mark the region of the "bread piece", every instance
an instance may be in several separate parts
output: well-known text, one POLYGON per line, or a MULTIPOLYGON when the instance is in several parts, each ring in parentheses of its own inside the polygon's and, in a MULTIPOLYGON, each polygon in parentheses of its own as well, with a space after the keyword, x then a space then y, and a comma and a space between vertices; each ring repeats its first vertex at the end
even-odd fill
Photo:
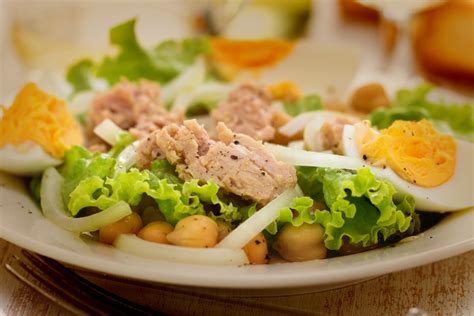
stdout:
POLYGON ((349 104, 352 109, 361 113, 370 113, 380 107, 387 107, 390 105, 390 101, 384 88, 381 84, 377 83, 369 83, 359 87, 359 88, 354 91, 350 99, 349 104))
POLYGON ((436 77, 443 78, 465 83, 474 88, 474 0, 451 0, 441 5, 419 13, 414 18, 411 25, 413 46, 416 60, 422 71, 426 73, 430 78, 436 77))
POLYGON ((341 15, 345 18, 350 19, 354 19, 372 22, 377 22, 379 18, 379 12, 375 9, 357 2, 354 0, 338 0, 339 7, 341 15))

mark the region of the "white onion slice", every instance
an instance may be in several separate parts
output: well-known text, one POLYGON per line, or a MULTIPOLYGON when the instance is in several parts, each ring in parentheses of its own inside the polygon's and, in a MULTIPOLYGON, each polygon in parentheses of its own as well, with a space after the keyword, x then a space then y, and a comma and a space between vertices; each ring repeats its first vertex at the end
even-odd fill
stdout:
POLYGON ((313 118, 317 112, 313 111, 314 112, 306 112, 299 115, 295 117, 289 121, 277 131, 287 137, 291 137, 304 130, 306 126, 313 118))
POLYGON ((221 248, 241 249, 253 238, 262 231, 271 223, 278 218, 281 209, 289 206, 292 200, 296 197, 300 196, 302 192, 297 188, 294 188, 286 190, 276 198, 259 210, 226 236, 216 247, 221 248))
POLYGON ((99 137, 110 145, 115 145, 119 138, 119 135, 125 131, 122 129, 109 119, 105 119, 98 125, 94 128, 94 133, 99 137))
POLYGON ((291 148, 295 149, 304 150, 305 146, 305 142, 303 140, 300 140, 296 141, 292 141, 288 143, 288 147, 291 148))
POLYGON ((234 87, 230 84, 210 83, 205 83, 188 92, 180 93, 175 99, 173 105, 172 110, 181 109, 187 109, 195 101, 196 101, 208 98, 219 99, 224 99, 227 95, 234 87))
POLYGON ((195 248, 178 246, 172 245, 160 244, 144 240, 139 238, 134 235, 126 234, 121 234, 113 244, 118 249, 133 255, 155 259, 160 259, 178 262, 194 264, 227 265, 239 265, 248 264, 248 259, 244 251, 240 249, 210 248, 195 248))
POLYGON ((178 94, 192 90, 203 82, 205 78, 206 72, 206 66, 204 60, 200 57, 193 65, 184 71, 177 77, 161 89, 161 97, 162 101, 166 104, 170 102, 175 99, 178 94))
POLYGON ((115 168, 115 176, 120 172, 125 172, 133 166, 136 162, 136 155, 138 147, 140 142, 136 141, 126 147, 118 156, 117 158, 117 162, 115 168))
POLYGON ((64 181, 63 177, 59 174, 55 168, 49 168, 44 172, 41 189, 41 206, 44 216, 57 225, 66 230, 80 233, 85 232, 95 231, 106 225, 113 223, 132 213, 129 205, 126 202, 120 201, 107 209, 93 215, 79 218, 74 218, 67 215, 61 193, 62 186, 64 181))
POLYGON ((297 166, 306 166, 330 168, 347 169, 355 170, 366 166, 360 160, 356 158, 324 153, 306 151, 304 150, 290 148, 283 146, 266 143, 265 146, 276 158, 276 159, 289 164, 297 166))

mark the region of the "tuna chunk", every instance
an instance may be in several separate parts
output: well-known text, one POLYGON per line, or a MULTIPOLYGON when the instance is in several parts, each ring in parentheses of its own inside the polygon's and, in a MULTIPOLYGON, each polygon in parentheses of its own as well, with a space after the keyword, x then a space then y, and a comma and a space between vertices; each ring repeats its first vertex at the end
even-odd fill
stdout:
POLYGON ((88 133, 91 138, 91 144, 96 145, 101 143, 94 139, 93 131, 94 127, 101 123, 105 119, 110 119, 123 129, 128 130, 137 138, 142 138, 147 136, 153 131, 171 123, 182 123, 183 119, 183 113, 168 113, 160 101, 160 88, 158 84, 148 81, 142 80, 137 85, 124 80, 105 93, 98 93, 93 102, 91 110, 89 114, 88 133))
POLYGON ((320 131, 320 135, 322 142, 322 146, 321 151, 327 150, 331 150, 335 154, 343 155, 342 141, 342 137, 344 125, 348 124, 351 125, 357 122, 357 120, 353 119, 346 118, 341 116, 342 117, 338 117, 333 121, 328 121, 324 123, 321 127, 320 131))
POLYGON ((244 134, 258 140, 272 140, 275 134, 275 129, 272 125, 273 110, 271 107, 271 98, 268 92, 263 89, 263 88, 248 84, 243 84, 229 94, 226 100, 222 101, 219 105, 217 109, 213 111, 212 116, 216 122, 222 122, 234 132, 244 134))
POLYGON ((187 120, 181 127, 175 124, 169 125, 151 135, 142 141, 137 158, 139 167, 149 166, 152 160, 163 156, 171 163, 176 165, 176 170, 180 178, 184 180, 198 179, 203 181, 214 180, 219 186, 227 191, 262 204, 269 202, 286 189, 296 185, 296 173, 294 167, 277 161, 272 154, 267 151, 261 142, 256 141, 247 135, 235 134, 222 123, 217 124, 217 141, 211 139, 203 128, 194 120, 187 120))

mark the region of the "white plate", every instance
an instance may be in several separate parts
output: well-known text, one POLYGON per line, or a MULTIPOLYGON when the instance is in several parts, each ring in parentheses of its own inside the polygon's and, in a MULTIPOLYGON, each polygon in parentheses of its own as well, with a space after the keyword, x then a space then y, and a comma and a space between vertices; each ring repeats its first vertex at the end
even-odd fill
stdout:
POLYGON ((254 289, 265 288, 274 290, 285 289, 285 293, 293 293, 298 288, 309 288, 314 291, 343 285, 436 261, 474 249, 473 225, 474 221, 474 209, 452 214, 411 242, 399 244, 395 247, 383 248, 349 256, 299 263, 290 263, 260 266, 208 266, 176 263, 157 260, 151 260, 125 254, 111 247, 88 240, 58 228, 43 217, 39 208, 29 196, 22 180, 0 172, 0 237, 20 246, 35 252, 79 267, 123 277, 155 282, 191 286, 236 289, 254 289))
MULTIPOLYGON (((38 207, 29 196, 22 180, 0 172, 0 237, 29 250, 79 267, 122 277, 154 282, 210 288, 223 288, 236 290, 253 289, 259 295, 286 294, 334 288, 389 273, 425 264, 463 253, 474 248, 473 224, 474 220, 474 209, 451 215, 413 241, 400 244, 395 247, 383 248, 353 255, 311 262, 239 267, 227 266, 209 266, 175 263, 132 256, 118 251, 112 247, 97 243, 63 230, 46 220, 38 207), (267 291, 256 291, 263 288, 267 291)), ((347 48, 350 43, 375 48, 371 51, 376 52, 377 43, 371 34, 366 34, 368 39, 373 39, 372 46, 363 44, 363 38, 353 36, 352 27, 339 32, 329 30, 328 20, 324 18, 324 12, 320 10, 323 16, 316 20, 323 35, 344 34, 344 38, 335 45, 316 46, 306 43, 299 44, 291 58, 268 74, 263 79, 270 81, 289 77, 300 85, 306 93, 335 94, 342 98, 359 66, 361 57, 365 56, 364 66, 375 64, 376 59, 365 51, 364 55, 347 48)), ((369 79, 374 80, 375 76, 363 76, 359 73, 353 84, 359 84, 369 79)), ((6 59, 5 64, 11 66, 3 73, 18 74, 18 69, 11 67, 13 59, 6 59)), ((50 88, 52 79, 46 72, 47 82, 42 85, 50 88)), ((382 82, 388 87, 395 81, 389 76, 390 80, 382 82)), ((328 39, 320 36, 319 41, 326 43, 328 39)), ((18 77, 18 85, 26 79, 18 77)), ((155 41, 157 32, 151 32, 155 41)), ((407 80, 398 80, 406 86, 407 80)))

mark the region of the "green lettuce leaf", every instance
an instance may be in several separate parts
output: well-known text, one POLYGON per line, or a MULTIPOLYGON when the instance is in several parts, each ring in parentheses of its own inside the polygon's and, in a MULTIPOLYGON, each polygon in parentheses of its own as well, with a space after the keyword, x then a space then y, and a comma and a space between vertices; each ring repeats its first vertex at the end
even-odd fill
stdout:
MULTIPOLYGON (((267 226, 265 229, 266 232, 271 235, 275 235, 284 223, 290 223, 294 226, 298 227, 305 223, 312 224, 316 222, 316 219, 313 212, 312 208, 314 200, 307 196, 303 197, 297 197, 293 199, 289 206, 280 210, 280 214, 278 218, 267 226)), ((243 214, 243 218, 246 219, 254 214, 257 211, 255 203, 254 205, 249 206, 243 214)))
POLYGON ((198 38, 186 39, 180 42, 170 40, 160 43, 154 48, 149 50, 142 47, 136 36, 135 29, 136 20, 132 19, 116 26, 111 29, 109 33, 110 44, 118 48, 118 53, 114 56, 106 56, 101 62, 95 63, 89 59, 82 60, 75 64, 69 67, 66 77, 68 82, 72 85, 75 93, 92 89, 92 85, 90 79, 94 76, 105 79, 111 85, 116 83, 122 78, 126 78, 132 81, 136 81, 140 79, 146 79, 158 82, 164 84, 170 81, 180 74, 183 70, 192 65, 197 57, 202 55, 208 53, 209 49, 208 39, 204 38, 198 38))
POLYGON ((157 45, 150 53, 151 54, 156 68, 160 73, 163 78, 160 82, 163 83, 170 81, 195 62, 196 58, 209 52, 210 48, 207 38, 189 38, 179 42, 170 39, 157 45))
POLYGON ((123 132, 119 134, 118 140, 115 145, 111 148, 108 154, 115 158, 128 146, 134 142, 136 140, 134 136, 128 132, 123 132))
POLYGON ((183 182, 178 176, 175 170, 175 167, 166 160, 154 160, 151 165, 150 172, 158 179, 166 179, 168 183, 178 185, 180 188, 183 182))
POLYGON ((370 115, 370 119, 373 125, 381 129, 389 127, 395 120, 411 120, 418 121, 422 119, 427 119, 433 122, 434 126, 442 132, 447 132, 451 133, 458 138, 474 142, 474 108, 472 104, 456 104, 446 103, 442 101, 434 102, 428 100, 427 96, 432 89, 432 86, 428 84, 423 84, 412 90, 408 89, 398 90, 395 100, 390 108, 376 110, 370 115))
POLYGON ((92 89, 92 85, 90 80, 93 75, 94 64, 92 60, 88 59, 83 59, 69 67, 66 74, 66 78, 67 82, 71 85, 73 89, 72 96, 83 91, 87 91, 92 89))
MULTIPOLYGON (((64 183, 62 192, 64 201, 67 205, 71 193, 78 185, 82 181, 90 177, 95 176, 100 179, 113 176, 114 168, 116 163, 116 159, 107 154, 93 153, 82 147, 78 146, 73 146, 65 153, 63 165, 59 169, 60 172, 64 179, 64 183)), ((74 211, 72 215, 76 215, 74 211)))
POLYGON ((372 124, 380 129, 388 128, 394 121, 398 120, 415 121, 419 121, 423 119, 429 119, 430 117, 429 113, 425 109, 419 108, 412 108, 414 109, 398 107, 392 107, 394 108, 383 109, 379 109, 371 113, 370 120, 372 124))
POLYGON ((41 194, 40 193, 42 181, 42 176, 35 176, 30 179, 28 187, 31 194, 35 202, 39 203, 41 194))
POLYGON ((72 215, 77 215, 81 209, 88 207, 96 207, 102 210, 106 209, 119 201, 124 201, 133 206, 138 205, 145 194, 149 196, 155 200, 166 221, 174 225, 180 220, 188 216, 199 214, 206 214, 230 222, 241 220, 241 214, 238 207, 219 197, 219 188, 217 184, 211 181, 201 184, 196 180, 182 182, 174 176, 174 168, 164 164, 154 163, 153 169, 140 171, 134 168, 125 173, 120 173, 113 178, 109 176, 103 177, 92 175, 81 180, 69 195, 67 206, 72 215), (210 207, 213 211, 207 211, 210 207))
POLYGON ((348 171, 335 169, 313 168, 298 168, 299 185, 305 193, 316 195, 317 200, 322 198, 330 210, 318 210, 314 211, 315 222, 321 224, 325 229, 325 244, 328 249, 338 250, 343 242, 343 237, 347 237, 352 244, 361 244, 366 247, 386 240, 391 236, 407 232, 414 232, 416 225, 416 216, 414 212, 414 198, 408 195, 398 195, 396 203, 394 199, 396 191, 392 184, 386 181, 376 179, 368 168, 363 168, 354 173, 348 171), (311 183, 323 189, 314 191, 311 183))
POLYGON ((166 78, 155 66, 152 57, 138 42, 135 32, 136 19, 133 19, 112 28, 109 35, 110 43, 119 49, 119 53, 112 57, 108 56, 97 66, 96 75, 107 80, 112 85, 116 83, 123 77, 125 77, 132 81, 135 81, 142 78, 162 82, 166 82, 166 78))
POLYGON ((284 103, 284 108, 287 114, 292 116, 296 116, 300 114, 305 112, 319 110, 323 108, 321 101, 319 96, 313 95, 308 95, 296 101, 288 102, 284 103))
POLYGON ((98 176, 92 176, 82 180, 70 194, 70 198, 67 206, 73 216, 77 215, 80 210, 86 207, 96 207, 102 210, 106 209, 121 200, 126 202, 132 206, 138 205, 141 200, 143 193, 149 192, 148 174, 142 173, 136 169, 132 169, 126 173, 120 173, 114 178, 108 178, 104 179, 98 176))

